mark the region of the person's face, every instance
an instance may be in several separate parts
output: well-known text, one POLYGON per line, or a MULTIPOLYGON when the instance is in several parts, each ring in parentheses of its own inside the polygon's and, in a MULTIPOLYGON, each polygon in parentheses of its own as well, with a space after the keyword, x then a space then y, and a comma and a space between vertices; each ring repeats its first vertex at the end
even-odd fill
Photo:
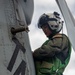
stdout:
POLYGON ((43 24, 42 29, 47 37, 51 35, 52 33, 49 28, 48 25, 44 25, 43 24))

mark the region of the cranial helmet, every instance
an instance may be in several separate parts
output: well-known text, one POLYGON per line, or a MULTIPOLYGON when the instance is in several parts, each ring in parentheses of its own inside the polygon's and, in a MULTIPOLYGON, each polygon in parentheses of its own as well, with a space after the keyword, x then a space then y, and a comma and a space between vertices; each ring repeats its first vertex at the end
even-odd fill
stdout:
POLYGON ((53 34, 60 32, 61 28, 62 30, 63 25, 63 21, 61 21, 60 14, 56 12, 52 13, 46 14, 45 13, 40 17, 38 23, 38 27, 40 28, 45 25, 48 25, 49 29, 53 32, 51 33, 55 33, 53 34))

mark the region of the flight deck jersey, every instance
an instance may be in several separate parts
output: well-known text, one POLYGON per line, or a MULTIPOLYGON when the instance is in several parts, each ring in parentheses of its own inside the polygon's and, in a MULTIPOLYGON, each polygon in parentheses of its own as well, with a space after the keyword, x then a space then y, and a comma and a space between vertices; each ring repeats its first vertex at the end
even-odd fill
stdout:
POLYGON ((63 71, 64 73, 65 68, 68 64, 69 60, 70 60, 71 48, 70 42, 67 36, 63 34, 64 35, 57 35, 46 41, 41 47, 34 51, 35 66, 36 68, 36 75, 62 75, 63 71))

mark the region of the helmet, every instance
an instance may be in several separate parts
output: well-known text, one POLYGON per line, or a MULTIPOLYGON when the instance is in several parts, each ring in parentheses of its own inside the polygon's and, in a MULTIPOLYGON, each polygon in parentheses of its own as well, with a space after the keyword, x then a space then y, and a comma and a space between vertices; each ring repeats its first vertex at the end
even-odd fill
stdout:
POLYGON ((44 13, 39 19, 38 24, 38 28, 40 28, 46 24, 47 24, 49 28, 52 32, 52 33, 56 33, 60 32, 61 28, 62 30, 63 24, 63 20, 62 22, 60 16, 59 18, 60 14, 56 12, 47 14, 44 13))

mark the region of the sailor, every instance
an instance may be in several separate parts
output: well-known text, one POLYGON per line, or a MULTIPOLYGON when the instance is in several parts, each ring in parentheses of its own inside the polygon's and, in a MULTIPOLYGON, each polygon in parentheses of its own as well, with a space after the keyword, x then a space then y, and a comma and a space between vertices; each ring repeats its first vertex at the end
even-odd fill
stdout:
MULTIPOLYGON (((71 53, 71 46, 70 42, 68 38, 65 34, 59 32, 62 30, 63 26, 63 21, 61 21, 60 14, 56 12, 51 13, 45 14, 45 13, 41 15, 41 17, 39 19, 38 23, 38 27, 43 30, 43 31, 48 38, 49 39, 45 41, 41 47, 35 50, 34 50, 33 54, 34 60, 36 71, 36 75, 63 75, 63 73, 65 69, 69 62, 71 53)), ((43 38, 42 36, 41 39, 43 38)))

